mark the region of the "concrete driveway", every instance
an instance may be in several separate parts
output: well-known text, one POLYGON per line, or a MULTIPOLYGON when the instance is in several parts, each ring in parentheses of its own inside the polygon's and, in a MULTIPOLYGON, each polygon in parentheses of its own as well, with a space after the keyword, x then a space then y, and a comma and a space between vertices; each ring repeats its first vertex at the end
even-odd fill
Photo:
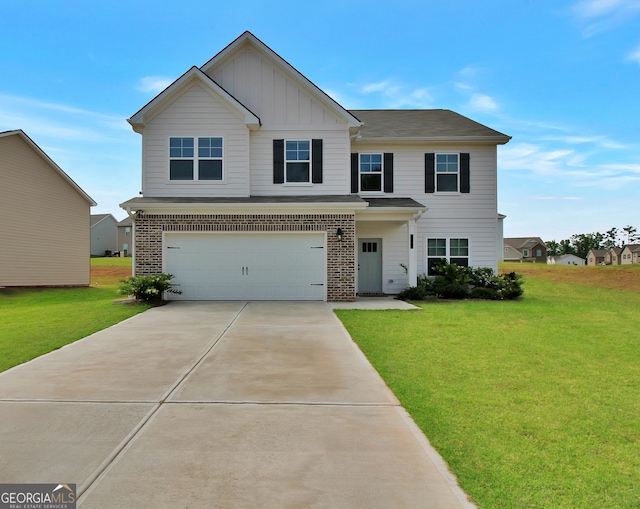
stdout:
POLYGON ((73 344, 0 374, 0 483, 77 483, 78 508, 214 508, 287 508, 318 507, 341 508, 442 508, 471 507, 453 476, 352 341, 327 304, 271 302, 177 302, 151 310, 73 344))

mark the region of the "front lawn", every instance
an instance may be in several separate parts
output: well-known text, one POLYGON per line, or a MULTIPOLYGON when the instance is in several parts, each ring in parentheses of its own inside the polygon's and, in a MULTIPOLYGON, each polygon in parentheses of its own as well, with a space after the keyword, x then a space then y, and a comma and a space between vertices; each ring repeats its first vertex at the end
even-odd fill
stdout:
POLYGON ((421 303, 422 311, 336 311, 349 332, 457 476, 463 488, 480 508, 525 508, 640 507, 640 312, 640 287, 620 291, 588 284, 568 284, 551 281, 545 267, 544 277, 536 277, 533 267, 529 267, 522 301, 474 301, 421 303))
POLYGON ((123 298, 116 293, 116 286, 119 279, 131 274, 131 258, 93 258, 92 263, 92 286, 85 288, 42 288, 0 289, 0 372, 22 363, 103 329, 145 310, 149 306, 133 305, 114 305, 112 301, 123 298))

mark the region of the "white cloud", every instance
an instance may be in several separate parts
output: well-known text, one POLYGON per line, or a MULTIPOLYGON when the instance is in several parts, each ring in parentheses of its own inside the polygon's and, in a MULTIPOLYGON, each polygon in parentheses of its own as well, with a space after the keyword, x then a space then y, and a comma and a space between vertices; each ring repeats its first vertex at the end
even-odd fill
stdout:
POLYGON ((612 29, 628 21, 640 13, 640 2, 637 0, 581 0, 573 5, 571 10, 580 22, 584 24, 584 34, 588 37, 604 31, 612 29))
POLYGON ((474 93, 469 101, 469 105, 472 109, 484 112, 493 112, 498 109, 498 105, 495 100, 491 97, 485 94, 474 93))
POLYGON ((166 77, 160 76, 147 76, 140 79, 138 84, 136 87, 137 90, 145 93, 150 92, 159 93, 166 89, 172 82, 173 84, 174 79, 166 77))
POLYGON ((627 56, 627 60, 635 62, 639 64, 640 64, 640 46, 639 46, 627 56))
POLYGON ((359 94, 374 95, 380 96, 375 107, 396 109, 405 108, 428 108, 433 107, 434 99, 428 87, 417 87, 392 79, 388 79, 383 81, 362 85, 358 87, 359 94))

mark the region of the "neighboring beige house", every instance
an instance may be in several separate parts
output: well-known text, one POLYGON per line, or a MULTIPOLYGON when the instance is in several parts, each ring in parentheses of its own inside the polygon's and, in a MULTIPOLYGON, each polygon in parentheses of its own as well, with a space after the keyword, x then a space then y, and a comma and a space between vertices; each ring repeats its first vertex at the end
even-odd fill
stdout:
POLYGON ((510 137, 449 110, 347 110, 252 34, 246 31, 201 67, 192 67, 128 120, 134 131, 142 135, 142 195, 120 204, 135 221, 135 275, 169 272, 183 293, 168 298, 190 300, 304 300, 353 301, 357 295, 397 294, 409 285, 416 285, 418 274, 429 273, 442 258, 459 265, 498 268, 502 220, 497 210, 497 146, 507 143, 510 137))
POLYGON ((520 237, 516 238, 503 238, 504 252, 504 261, 515 261, 541 263, 547 263, 547 249, 545 244, 540 237, 520 237))
POLYGON ((640 244, 629 244, 624 247, 622 251, 620 256, 622 265, 629 264, 633 264, 640 263, 640 244))
POLYGON ((133 252, 133 221, 128 217, 118 223, 117 227, 118 231, 118 250, 121 257, 132 256, 133 252))
POLYGON ((99 214, 95 215, 91 215, 91 256, 110 256, 118 250, 118 221, 110 214, 99 214))
POLYGON ((585 266, 585 259, 573 254, 566 254, 564 255, 553 255, 548 257, 548 264, 566 265, 579 266, 585 266))
POLYGON ((621 258, 622 248, 618 247, 613 247, 608 250, 604 258, 604 263, 607 265, 621 265, 621 258))
POLYGON ((96 204, 52 159, 21 130, 0 132, 0 218, 0 286, 86 286, 90 284, 90 208, 96 204))
POLYGON ((592 266, 605 264, 605 257, 609 251, 605 249, 591 249, 587 254, 587 265, 592 266))

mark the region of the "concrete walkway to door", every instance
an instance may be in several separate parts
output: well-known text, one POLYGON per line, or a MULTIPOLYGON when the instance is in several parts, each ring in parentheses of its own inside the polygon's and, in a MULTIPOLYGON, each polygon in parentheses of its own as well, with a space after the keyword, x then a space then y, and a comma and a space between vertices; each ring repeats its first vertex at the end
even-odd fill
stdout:
POLYGON ((442 461, 358 349, 326 303, 298 302, 177 302, 151 310, 73 344, 0 374, 0 483, 76 483, 81 508, 217 508, 287 508, 316 507, 339 508, 473 508, 442 461))

